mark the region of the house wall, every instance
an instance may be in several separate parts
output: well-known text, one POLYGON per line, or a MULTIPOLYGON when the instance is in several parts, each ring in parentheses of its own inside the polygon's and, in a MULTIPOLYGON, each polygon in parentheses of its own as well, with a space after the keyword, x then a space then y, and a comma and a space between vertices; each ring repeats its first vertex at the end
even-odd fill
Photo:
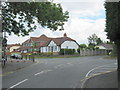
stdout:
POLYGON ((98 49, 107 49, 103 46, 97 46, 95 46, 100 48, 98 49))
POLYGON ((13 46, 10 48, 10 52, 14 51, 14 49, 17 49, 21 46, 13 46))
POLYGON ((77 50, 79 46, 78 46, 76 42, 72 41, 66 41, 61 45, 61 48, 65 49, 63 48, 73 49, 77 50))
POLYGON ((60 51, 60 47, 56 45, 57 44, 53 41, 51 41, 47 47, 41 47, 41 52, 59 52, 60 51))

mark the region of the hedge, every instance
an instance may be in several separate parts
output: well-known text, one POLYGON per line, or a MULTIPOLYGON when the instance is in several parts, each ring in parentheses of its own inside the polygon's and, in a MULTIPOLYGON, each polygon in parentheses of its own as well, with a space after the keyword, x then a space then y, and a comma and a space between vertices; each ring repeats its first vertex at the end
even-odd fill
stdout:
POLYGON ((59 54, 62 55, 71 55, 75 53, 75 49, 60 49, 60 50, 59 54))

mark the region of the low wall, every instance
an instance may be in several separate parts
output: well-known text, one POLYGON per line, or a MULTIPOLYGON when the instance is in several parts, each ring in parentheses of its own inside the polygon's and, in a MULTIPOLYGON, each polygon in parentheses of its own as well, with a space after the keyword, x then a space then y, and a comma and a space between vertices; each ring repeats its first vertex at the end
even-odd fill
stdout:
POLYGON ((83 56, 89 56, 102 55, 107 55, 108 54, 107 50, 98 50, 100 49, 96 50, 98 49, 93 50, 87 49, 81 49, 80 51, 80 55, 83 56))

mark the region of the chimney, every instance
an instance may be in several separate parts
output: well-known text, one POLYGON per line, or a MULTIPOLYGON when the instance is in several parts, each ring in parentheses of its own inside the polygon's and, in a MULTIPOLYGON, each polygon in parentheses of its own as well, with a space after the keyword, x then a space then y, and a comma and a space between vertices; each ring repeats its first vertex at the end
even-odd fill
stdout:
POLYGON ((67 35, 68 34, 64 33, 64 37, 67 37, 67 35))

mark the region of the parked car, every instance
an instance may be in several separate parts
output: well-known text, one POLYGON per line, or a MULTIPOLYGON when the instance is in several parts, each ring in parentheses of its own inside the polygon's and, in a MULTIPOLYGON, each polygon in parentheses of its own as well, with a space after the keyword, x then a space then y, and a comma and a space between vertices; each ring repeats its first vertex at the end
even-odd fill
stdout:
POLYGON ((20 55, 11 55, 11 58, 16 59, 22 59, 22 56, 20 55))

